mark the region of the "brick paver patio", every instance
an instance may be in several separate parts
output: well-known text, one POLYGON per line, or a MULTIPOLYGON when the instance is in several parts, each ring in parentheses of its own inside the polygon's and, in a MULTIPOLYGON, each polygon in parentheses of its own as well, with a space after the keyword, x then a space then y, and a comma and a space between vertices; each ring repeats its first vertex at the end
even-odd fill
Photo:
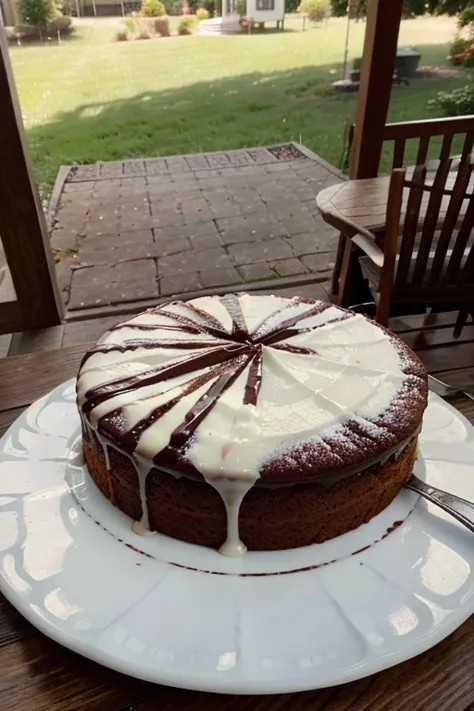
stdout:
POLYGON ((160 298, 200 291, 224 291, 232 289, 255 287, 255 283, 279 287, 327 280, 333 267, 338 236, 321 219, 315 208, 315 196, 322 189, 343 179, 337 170, 303 147, 285 143, 279 146, 194 155, 103 163, 71 167, 60 193, 51 239, 57 262, 58 279, 70 317, 80 318, 82 312, 125 304, 155 302, 160 298))

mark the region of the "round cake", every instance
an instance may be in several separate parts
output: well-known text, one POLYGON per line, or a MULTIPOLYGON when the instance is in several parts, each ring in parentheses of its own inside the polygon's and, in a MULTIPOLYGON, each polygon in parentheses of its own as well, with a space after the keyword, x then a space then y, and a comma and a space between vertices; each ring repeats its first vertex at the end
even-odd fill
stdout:
POLYGON ((269 550, 292 548, 322 542, 358 527, 388 506, 412 472, 417 453, 417 439, 427 401, 427 375, 419 359, 398 337, 365 317, 324 302, 301 298, 235 294, 162 304, 112 328, 83 359, 77 380, 77 400, 82 423, 84 455, 91 477, 108 500, 134 520, 136 532, 158 532, 191 543, 213 547, 228 555, 241 555, 246 549, 269 550))

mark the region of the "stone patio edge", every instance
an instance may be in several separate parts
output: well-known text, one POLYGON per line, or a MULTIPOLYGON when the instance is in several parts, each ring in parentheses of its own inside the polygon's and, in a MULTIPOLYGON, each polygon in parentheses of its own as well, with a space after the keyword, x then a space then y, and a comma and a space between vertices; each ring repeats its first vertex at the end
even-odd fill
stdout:
POLYGON ((321 165, 330 172, 340 179, 346 181, 349 179, 347 175, 343 173, 340 169, 313 152, 313 151, 302 144, 292 141, 290 143, 298 149, 302 153, 308 158, 316 162, 321 165))
POLYGON ((188 300, 204 296, 221 295, 228 293, 233 293, 262 290, 285 289, 311 284, 321 284, 328 281, 328 275, 324 274, 319 278, 312 274, 304 274, 288 277, 270 279, 229 286, 224 288, 220 287, 205 288, 188 292, 183 292, 155 298, 137 301, 124 302, 114 305, 106 305, 99 307, 66 311, 64 318, 65 323, 105 317, 115 315, 119 316, 124 313, 137 313, 159 304, 167 303, 174 300, 188 300))
POLYGON ((51 197, 48 206, 48 210, 46 215, 47 225, 49 231, 52 227, 54 219, 59 203, 64 186, 71 170, 72 166, 61 165, 57 174, 51 197))

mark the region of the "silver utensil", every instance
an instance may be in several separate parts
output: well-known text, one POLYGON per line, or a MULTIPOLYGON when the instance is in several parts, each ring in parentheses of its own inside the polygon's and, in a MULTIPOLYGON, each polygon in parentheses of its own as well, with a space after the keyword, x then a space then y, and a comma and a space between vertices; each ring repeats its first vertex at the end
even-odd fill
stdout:
POLYGON ((474 532, 474 503, 439 489, 424 482, 412 474, 410 478, 403 486, 419 494, 429 501, 437 505, 466 527, 472 532, 474 532))
POLYGON ((442 397, 452 397, 456 396, 463 395, 469 398, 474 401, 474 394, 447 384, 439 380, 432 375, 428 375, 428 386, 431 391, 437 394, 442 397))
MULTIPOLYGON (((448 493, 424 482, 413 474, 404 485, 406 488, 416 492, 429 501, 440 507, 472 532, 474 532, 474 503, 452 494, 448 493)), ((442 397, 446 398, 463 395, 474 401, 474 394, 452 386, 445 383, 428 374, 428 383, 429 389, 442 397)))

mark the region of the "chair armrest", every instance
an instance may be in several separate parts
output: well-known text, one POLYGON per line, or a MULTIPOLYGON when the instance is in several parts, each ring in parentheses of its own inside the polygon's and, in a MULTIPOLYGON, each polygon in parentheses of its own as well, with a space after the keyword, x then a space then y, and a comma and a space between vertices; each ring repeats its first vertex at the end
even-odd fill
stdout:
POLYGON ((376 243, 374 239, 364 234, 358 233, 352 237, 351 241, 364 252, 366 256, 370 258, 375 265, 382 268, 384 261, 384 253, 376 243))

